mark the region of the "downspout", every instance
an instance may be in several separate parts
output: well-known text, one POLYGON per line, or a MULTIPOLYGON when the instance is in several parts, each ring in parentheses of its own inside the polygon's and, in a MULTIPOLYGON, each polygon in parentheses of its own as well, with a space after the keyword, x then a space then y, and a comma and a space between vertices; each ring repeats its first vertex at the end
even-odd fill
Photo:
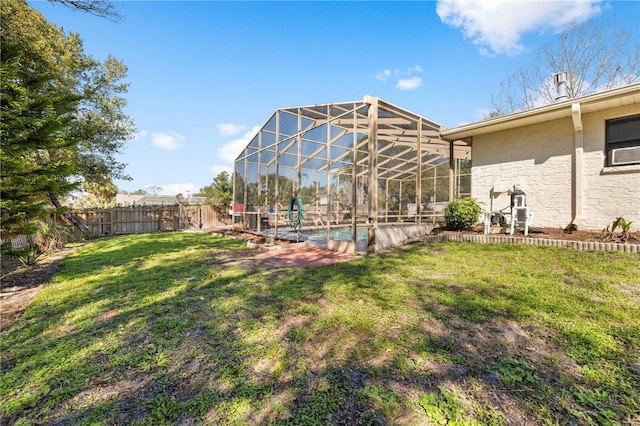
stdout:
POLYGON ((572 169, 572 220, 569 226, 577 230, 581 225, 583 214, 583 127, 580 103, 572 103, 571 110, 575 135, 574 140, 574 149, 572 169))

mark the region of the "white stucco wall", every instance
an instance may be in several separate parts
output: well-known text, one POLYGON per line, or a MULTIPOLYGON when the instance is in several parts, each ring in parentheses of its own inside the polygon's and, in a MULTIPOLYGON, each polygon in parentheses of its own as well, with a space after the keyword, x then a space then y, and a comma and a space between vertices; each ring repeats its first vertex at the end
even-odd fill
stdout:
MULTIPOLYGON (((527 194, 527 203, 534 214, 533 226, 565 228, 572 220, 572 156, 575 140, 573 123, 570 117, 544 123, 483 135, 474 136, 472 150, 472 196, 482 202, 485 210, 509 212, 510 191, 517 184, 527 194)), ((604 167, 605 119, 637 114, 637 105, 583 115, 584 137, 583 172, 583 218, 580 229, 591 230, 602 230, 618 216, 634 221, 633 229, 640 229, 640 166, 621 167, 616 173, 611 173, 612 169, 604 167)))
POLYGON ((534 215, 534 226, 565 227, 571 220, 571 154, 569 141, 573 138, 571 118, 558 123, 530 126, 486 135, 474 136, 472 148, 472 196, 483 203, 486 211, 502 211, 507 215, 510 210, 510 192, 516 184, 526 193, 527 203, 534 215))
POLYGON ((604 143, 605 137, 605 120, 615 118, 638 114, 640 110, 638 105, 631 106, 601 111, 583 116, 584 134, 584 156, 583 167, 584 201, 583 206, 584 212, 582 228, 586 229, 601 230, 612 223, 614 219, 621 216, 628 220, 633 221, 632 229, 640 231, 640 165, 611 168, 604 167, 605 161, 604 143))

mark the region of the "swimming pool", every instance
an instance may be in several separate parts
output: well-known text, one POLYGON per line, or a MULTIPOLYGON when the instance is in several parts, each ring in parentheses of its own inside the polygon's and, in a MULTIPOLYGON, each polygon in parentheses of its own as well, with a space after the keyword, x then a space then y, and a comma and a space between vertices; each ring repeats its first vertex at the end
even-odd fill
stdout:
MULTIPOLYGON (((336 240, 340 240, 351 241, 352 235, 352 229, 349 227, 341 227, 337 228, 330 228, 330 239, 336 240)), ((303 233, 311 237, 326 237, 326 229, 315 229, 303 233)), ((368 228, 356 228, 356 240, 366 240, 367 238, 368 228)))

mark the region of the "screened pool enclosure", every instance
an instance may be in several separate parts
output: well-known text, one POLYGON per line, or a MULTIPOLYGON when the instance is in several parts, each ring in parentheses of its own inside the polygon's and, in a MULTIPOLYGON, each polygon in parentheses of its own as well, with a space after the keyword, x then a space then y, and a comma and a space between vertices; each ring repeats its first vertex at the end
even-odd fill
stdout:
POLYGON ((448 142, 440 139, 441 125, 375 97, 366 97, 359 101, 277 109, 235 161, 233 214, 235 224, 245 229, 280 238, 286 236, 304 240, 308 235, 319 234, 329 248, 351 252, 363 251, 374 252, 390 245, 401 236, 407 237, 424 229, 426 224, 434 224, 443 220, 443 210, 449 199, 470 195, 470 143, 463 141, 448 142), (335 238, 337 227, 341 229, 340 238, 335 238))

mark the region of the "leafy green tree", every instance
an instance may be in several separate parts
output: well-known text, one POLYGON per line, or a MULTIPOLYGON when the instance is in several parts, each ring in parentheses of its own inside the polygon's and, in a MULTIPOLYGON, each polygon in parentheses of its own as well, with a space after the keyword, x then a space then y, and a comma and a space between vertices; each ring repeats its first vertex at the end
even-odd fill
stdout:
POLYGON ((108 177, 104 177, 101 181, 83 182, 83 188, 89 197, 84 197, 83 201, 88 205, 92 207, 107 208, 113 206, 115 203, 115 198, 118 192, 118 188, 108 177))
POLYGON ((213 180, 212 184, 204 187, 200 189, 198 195, 206 197, 206 203, 216 207, 226 208, 231 203, 233 195, 233 186, 231 178, 228 172, 224 171, 218 174, 213 180))
POLYGON ((233 185, 232 176, 227 172, 223 171, 214 177, 212 184, 204 187, 199 190, 196 196, 206 197, 206 204, 211 205, 216 212, 219 219, 227 218, 228 214, 228 207, 233 199, 233 185))
MULTIPOLYGON (((65 34, 63 30, 50 23, 39 13, 30 8, 24 0, 5 0, 0 3, 0 33, 3 49, 6 43, 13 42, 23 46, 24 51, 19 65, 40 74, 47 74, 52 77, 46 84, 39 88, 41 95, 65 93, 81 98, 73 112, 75 119, 62 129, 65 140, 75 142, 65 148, 46 153, 51 160, 73 164, 75 174, 80 181, 99 184, 106 176, 110 179, 131 179, 124 173, 125 165, 116 160, 115 156, 134 135, 134 124, 132 119, 123 112, 127 102, 123 97, 129 86, 121 81, 126 78, 127 68, 112 56, 101 62, 84 53, 81 39, 78 34, 65 34)), ((60 193, 51 192, 49 201, 57 208, 61 208, 60 193)), ((60 2, 72 3, 66 0, 60 2)))
POLYGON ((37 226, 33 219, 46 215, 49 198, 65 194, 77 187, 72 178, 76 171, 76 163, 68 156, 58 154, 72 149, 78 141, 68 137, 67 131, 74 123, 76 110, 80 97, 66 92, 58 93, 45 89, 51 82, 51 77, 22 66, 23 47, 15 43, 2 43, 2 53, 0 61, 0 136, 2 140, 0 147, 0 200, 2 240, 9 241, 13 235, 28 235, 36 232, 37 226))

